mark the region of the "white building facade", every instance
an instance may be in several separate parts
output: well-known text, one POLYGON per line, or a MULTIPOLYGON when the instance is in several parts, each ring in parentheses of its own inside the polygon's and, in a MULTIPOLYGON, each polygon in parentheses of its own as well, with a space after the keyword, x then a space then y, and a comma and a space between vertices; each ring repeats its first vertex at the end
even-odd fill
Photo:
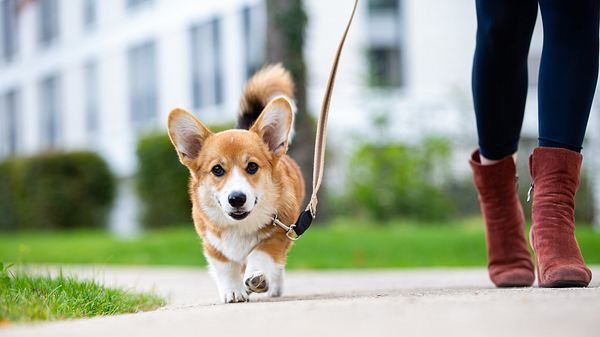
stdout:
MULTIPOLYGON (((266 16, 264 0, 0 0, 0 157, 31 154, 50 149, 92 149, 105 157, 115 172, 122 177, 131 176, 136 170, 135 147, 139 134, 153 130, 165 130, 167 113, 174 107, 184 107, 208 123, 221 123, 232 120, 237 112, 239 96, 246 78, 264 62, 266 16)), ((471 66, 476 30, 474 0, 371 0, 362 1, 343 54, 331 108, 330 126, 333 143, 354 133, 368 133, 372 115, 384 111, 392 117, 391 130, 402 140, 411 141, 429 134, 440 134, 461 142, 468 148, 476 147, 475 126, 470 93, 471 66)), ((309 20, 305 50, 308 78, 309 109, 313 114, 318 111, 335 49, 354 0, 304 0, 309 20)), ((535 89, 529 96, 524 133, 535 136, 537 127, 535 89)), ((538 26, 531 49, 532 86, 534 90, 541 49, 541 38, 538 26)))

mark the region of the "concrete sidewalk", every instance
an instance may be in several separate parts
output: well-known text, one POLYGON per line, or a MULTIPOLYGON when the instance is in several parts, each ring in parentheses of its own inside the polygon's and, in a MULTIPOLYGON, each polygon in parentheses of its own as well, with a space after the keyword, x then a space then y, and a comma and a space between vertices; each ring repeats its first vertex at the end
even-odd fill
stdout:
MULTIPOLYGON (((252 294, 251 303, 221 305, 217 303, 215 286, 204 269, 128 267, 64 267, 63 272, 84 277, 93 277, 105 284, 139 290, 151 290, 170 299, 169 305, 153 312, 29 325, 21 325, 0 329, 0 336, 58 336, 62 337, 75 336, 218 336, 241 335, 245 337, 282 335, 289 336, 543 336, 600 336, 600 281, 598 277, 593 280, 592 287, 584 289, 495 289, 489 281, 485 269, 445 269, 370 271, 333 271, 287 272, 284 297, 273 300, 252 294)), ((595 275, 600 275, 600 267, 592 269, 595 275)), ((56 268, 49 267, 50 272, 56 272, 56 268)))

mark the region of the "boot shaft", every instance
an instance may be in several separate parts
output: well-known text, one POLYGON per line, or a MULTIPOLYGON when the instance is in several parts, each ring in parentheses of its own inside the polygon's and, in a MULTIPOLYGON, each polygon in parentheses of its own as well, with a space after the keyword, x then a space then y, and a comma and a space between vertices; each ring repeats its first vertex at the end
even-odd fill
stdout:
POLYGON ((511 196, 516 193, 518 180, 515 163, 511 155, 492 165, 482 165, 481 163, 479 151, 474 151, 469 162, 473 172, 473 180, 478 192, 480 199, 496 198, 498 196, 511 196))
MULTIPOLYGON (((562 221, 556 221, 556 225, 568 226, 570 228, 574 228, 574 223, 575 195, 579 187, 582 158, 581 154, 573 151, 559 148, 535 148, 529 159, 529 165, 532 182, 532 196, 533 194, 532 206, 533 210, 532 214, 533 226, 538 225, 542 217, 545 219, 556 217, 562 219, 562 221)), ((543 222, 548 225, 552 225, 554 223, 544 220, 543 222)))

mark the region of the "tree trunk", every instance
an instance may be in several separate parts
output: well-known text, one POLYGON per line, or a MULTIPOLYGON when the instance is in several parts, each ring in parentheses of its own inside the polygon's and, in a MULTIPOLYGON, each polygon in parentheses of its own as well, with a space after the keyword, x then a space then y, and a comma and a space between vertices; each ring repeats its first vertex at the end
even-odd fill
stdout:
POLYGON ((267 18, 267 47, 266 56, 268 63, 274 63, 281 62, 291 73, 296 83, 296 102, 298 109, 295 119, 295 125, 296 135, 290 147, 290 154, 300 166, 306 183, 305 189, 306 193, 305 200, 309 197, 311 191, 315 129, 315 124, 307 109, 306 72, 303 51, 305 36, 305 29, 307 22, 307 16, 303 7, 302 0, 266 0, 267 18))

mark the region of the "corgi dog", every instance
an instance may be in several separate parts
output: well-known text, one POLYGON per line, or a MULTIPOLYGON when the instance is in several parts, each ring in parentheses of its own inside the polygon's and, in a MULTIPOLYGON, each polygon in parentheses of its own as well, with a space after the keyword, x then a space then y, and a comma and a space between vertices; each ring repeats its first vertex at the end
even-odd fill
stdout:
POLYGON ((271 65, 261 69, 246 83, 241 100, 237 129, 213 133, 190 113, 178 108, 171 111, 168 118, 168 133, 182 164, 188 168, 190 173, 189 192, 192 203, 192 215, 196 231, 203 241, 204 254, 208 263, 210 273, 216 283, 220 298, 224 303, 247 302, 251 293, 263 293, 275 297, 282 294, 284 268, 287 254, 291 244, 284 231, 272 225, 274 215, 285 223, 294 223, 299 215, 304 194, 304 183, 300 169, 293 159, 286 155, 294 117, 294 84, 288 71, 280 65, 271 65))

